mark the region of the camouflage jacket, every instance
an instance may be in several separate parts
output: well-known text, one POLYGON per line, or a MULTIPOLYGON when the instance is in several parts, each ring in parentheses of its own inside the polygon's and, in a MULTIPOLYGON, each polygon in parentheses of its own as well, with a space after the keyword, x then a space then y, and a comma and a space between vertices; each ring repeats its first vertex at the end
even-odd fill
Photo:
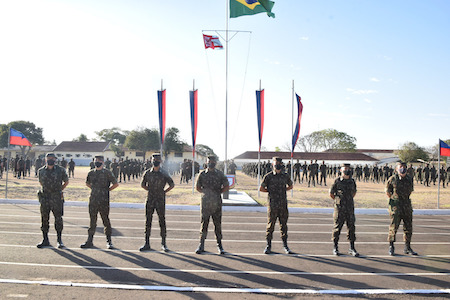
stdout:
POLYGON ((94 169, 90 170, 87 176, 86 181, 87 184, 90 184, 91 188, 91 198, 89 199, 105 198, 105 197, 109 199, 109 189, 111 185, 117 183, 117 179, 110 170, 104 168, 100 170, 94 169))
POLYGON ((221 194, 222 188, 229 186, 228 178, 220 171, 216 169, 210 170, 208 169, 201 172, 198 177, 196 185, 198 189, 202 190, 202 206, 206 202, 222 202, 221 194))
POLYGON ((353 178, 345 179, 341 177, 338 177, 334 182, 330 188, 329 193, 333 195, 335 195, 335 201, 338 205, 346 203, 353 203, 353 196, 357 191, 357 189, 355 181, 353 178))
POLYGON ((164 189, 167 183, 170 187, 174 187, 174 182, 167 172, 161 169, 156 171, 152 168, 147 170, 146 170, 142 178, 141 182, 141 186, 145 186, 148 188, 148 192, 147 199, 150 200, 160 200, 165 201, 165 194, 164 189))
POLYGON ((68 181, 68 176, 65 169, 57 165, 53 165, 55 166, 51 169, 46 166, 39 168, 38 173, 39 181, 42 187, 42 189, 45 194, 50 193, 54 193, 61 192, 63 183, 68 181))
POLYGON ((388 180, 386 184, 386 190, 385 188, 386 193, 390 193, 392 195, 391 198, 393 200, 408 200, 410 196, 414 189, 413 186, 413 179, 408 175, 407 175, 403 178, 402 178, 397 174, 391 176, 388 180))
POLYGON ((263 179, 261 186, 268 190, 268 199, 270 207, 287 207, 287 201, 286 188, 292 185, 293 183, 290 177, 290 175, 282 172, 278 174, 273 171, 266 174, 263 179))

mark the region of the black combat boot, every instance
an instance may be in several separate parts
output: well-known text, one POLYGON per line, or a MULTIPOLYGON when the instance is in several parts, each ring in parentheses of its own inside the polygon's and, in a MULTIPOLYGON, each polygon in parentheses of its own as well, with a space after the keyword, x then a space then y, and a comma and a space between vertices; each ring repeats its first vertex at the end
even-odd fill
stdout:
POLYGON ((338 241, 335 241, 334 244, 333 251, 333 255, 338 256, 340 255, 338 248, 338 241))
POLYGON ((62 234, 63 233, 59 232, 57 234, 57 247, 61 249, 62 248, 64 248, 64 245, 62 241, 62 234))
POLYGON ((142 247, 141 246, 139 250, 142 251, 147 251, 151 249, 150 245, 150 241, 149 239, 150 237, 147 233, 145 236, 145 243, 142 247))
POLYGON ((161 249, 165 252, 169 252, 169 250, 166 244, 166 237, 162 237, 161 245, 161 249))
POLYGON ((359 257, 359 253, 357 252, 355 248, 354 241, 351 241, 350 244, 349 254, 355 257, 359 257))
POLYGON ((225 254, 225 250, 223 248, 221 240, 217 240, 217 244, 218 252, 220 255, 224 255, 225 254))
POLYGON ((112 235, 108 235, 106 236, 107 240, 107 244, 106 245, 107 249, 114 249, 114 247, 112 243, 111 236, 112 235))
POLYGON ((196 254, 200 254, 204 252, 205 250, 204 251, 205 238, 202 237, 200 240, 199 246, 198 247, 195 252, 196 254))
POLYGON ((37 246, 37 248, 41 248, 45 247, 50 246, 49 240, 48 238, 48 234, 47 232, 43 232, 43 241, 35 246, 37 246))
POLYGON ((93 235, 89 235, 87 241, 83 244, 79 246, 82 248, 92 248, 94 247, 93 242, 93 235))
POLYGON ((390 242, 389 250, 389 254, 390 256, 394 256, 395 255, 395 251, 394 242, 390 242))
POLYGON ((265 254, 270 254, 271 252, 271 239, 267 238, 267 243, 266 247, 263 252, 265 254))
POLYGON ((405 254, 410 254, 416 256, 414 255, 418 255, 418 253, 413 250, 410 245, 410 242, 405 242, 405 246, 404 251, 405 254))
POLYGON ((293 253, 289 248, 287 244, 287 237, 285 237, 282 239, 283 243, 283 247, 284 249, 286 254, 293 254, 293 253))

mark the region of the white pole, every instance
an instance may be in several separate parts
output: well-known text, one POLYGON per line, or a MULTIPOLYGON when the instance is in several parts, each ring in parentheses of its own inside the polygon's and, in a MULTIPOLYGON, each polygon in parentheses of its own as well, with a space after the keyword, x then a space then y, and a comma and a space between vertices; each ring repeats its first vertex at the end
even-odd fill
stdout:
MULTIPOLYGON (((292 102, 291 121, 291 142, 292 140, 294 131, 293 127, 294 117, 294 80, 292 80, 292 102)), ((295 145, 293 144, 292 143, 291 161, 291 172, 290 177, 291 175, 291 180, 293 183, 293 157, 294 149, 295 145)), ((291 189, 291 197, 293 197, 293 190, 295 189, 291 189)))
POLYGON ((229 6, 228 1, 224 1, 226 2, 226 36, 225 40, 226 44, 226 81, 225 102, 225 150, 224 171, 225 176, 227 173, 227 141, 228 125, 227 121, 228 113, 228 28, 229 10, 229 6))
POLYGON ((440 168, 441 170, 440 163, 440 140, 439 138, 438 147, 439 147, 438 154, 438 185, 437 202, 437 207, 439 210, 440 206, 440 168))
MULTIPOLYGON (((193 155, 192 172, 192 194, 194 194, 195 180, 195 145, 193 145, 193 155)), ((193 91, 195 94, 195 78, 193 81, 193 91)))

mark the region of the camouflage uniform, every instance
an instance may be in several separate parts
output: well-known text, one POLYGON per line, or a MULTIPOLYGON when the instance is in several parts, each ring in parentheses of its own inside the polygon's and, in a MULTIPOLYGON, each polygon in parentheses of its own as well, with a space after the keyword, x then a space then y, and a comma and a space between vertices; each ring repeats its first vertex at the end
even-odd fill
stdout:
POLYGON ((68 181, 68 176, 64 168, 54 165, 55 166, 51 169, 46 166, 39 169, 38 172, 39 181, 42 187, 42 191, 39 192, 39 197, 41 217, 41 229, 43 233, 48 233, 49 229, 49 223, 50 211, 52 211, 55 219, 55 229, 57 233, 61 233, 63 229, 63 210, 64 200, 62 194, 62 183, 68 181))
POLYGON ((386 192, 392 195, 389 201, 389 210, 391 222, 389 229, 388 242, 395 242, 396 238, 396 234, 401 220, 403 220, 404 238, 404 242, 410 243, 412 235, 412 225, 413 211, 410 198, 409 198, 414 189, 413 186, 413 179, 408 175, 402 178, 397 173, 388 179, 386 186, 386 192))
POLYGON ((206 239, 210 217, 212 218, 215 228, 215 233, 217 241, 222 240, 221 217, 222 219, 222 203, 221 190, 229 185, 227 177, 220 171, 216 169, 208 169, 201 172, 198 177, 196 185, 198 189, 202 189, 201 204, 201 226, 200 235, 202 240, 206 239))
POLYGON ((166 236, 165 207, 165 194, 164 189, 167 183, 170 187, 174 187, 174 183, 172 179, 166 171, 159 169, 161 170, 155 171, 153 168, 146 171, 141 181, 141 186, 145 186, 148 187, 148 190, 146 206, 146 216, 145 235, 149 237, 151 232, 152 218, 155 208, 158 215, 160 228, 161 232, 159 233, 164 240, 166 236))
POLYGON ((265 175, 261 184, 263 188, 267 189, 268 193, 268 222, 266 230, 266 239, 271 241, 273 234, 274 228, 277 218, 279 219, 281 236, 283 240, 287 240, 287 232, 288 228, 287 225, 288 217, 289 213, 288 213, 286 189, 287 186, 291 186, 293 183, 289 175, 282 172, 278 174, 274 171, 265 175))
POLYGON ((350 242, 354 242, 356 240, 355 231, 355 220, 353 194, 354 196, 357 190, 355 181, 353 178, 345 179, 339 176, 334 182, 330 189, 330 194, 335 195, 334 213, 333 216, 334 221, 334 225, 332 233, 332 240, 336 244, 338 243, 341 230, 345 222, 347 225, 347 238, 350 242))
POLYGON ((110 170, 104 169, 98 170, 93 168, 87 175, 86 183, 91 185, 91 192, 89 200, 89 204, 90 226, 88 230, 89 236, 94 236, 97 224, 97 216, 99 212, 103 222, 104 228, 104 232, 106 236, 111 236, 112 230, 109 215, 110 206, 109 191, 111 184, 116 184, 117 180, 110 170))

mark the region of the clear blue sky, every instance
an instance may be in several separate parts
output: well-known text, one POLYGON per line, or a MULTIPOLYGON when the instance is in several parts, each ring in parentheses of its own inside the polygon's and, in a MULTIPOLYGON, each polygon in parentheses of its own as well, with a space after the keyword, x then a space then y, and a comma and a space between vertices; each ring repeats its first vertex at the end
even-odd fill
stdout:
MULTIPOLYGON (((230 19, 229 30, 253 31, 251 34, 239 33, 229 42, 229 118, 228 159, 245 151, 258 149, 255 95, 260 79, 266 92, 266 107, 263 146, 269 150, 289 144, 291 137, 291 123, 292 79, 304 105, 301 135, 332 127, 356 137, 358 148, 395 149, 404 142, 412 141, 423 147, 435 145, 439 138, 450 139, 450 2, 446 0, 410 1, 365 0, 351 1, 279 1, 274 6, 275 20, 263 14, 230 19)), ((21 119, 33 122, 44 129, 44 138, 49 141, 71 140, 83 133, 92 138, 96 137, 94 131, 114 127, 131 130, 141 127, 158 128, 156 91, 161 87, 161 78, 167 91, 167 127, 179 127, 183 139, 191 145, 188 91, 194 86, 199 89, 199 117, 197 143, 209 145, 224 159, 225 51, 203 49, 202 30, 225 29, 227 1, 198 0, 194 1, 32 0, 14 1, 0 0, 0 74, 1 124, 21 119)))

